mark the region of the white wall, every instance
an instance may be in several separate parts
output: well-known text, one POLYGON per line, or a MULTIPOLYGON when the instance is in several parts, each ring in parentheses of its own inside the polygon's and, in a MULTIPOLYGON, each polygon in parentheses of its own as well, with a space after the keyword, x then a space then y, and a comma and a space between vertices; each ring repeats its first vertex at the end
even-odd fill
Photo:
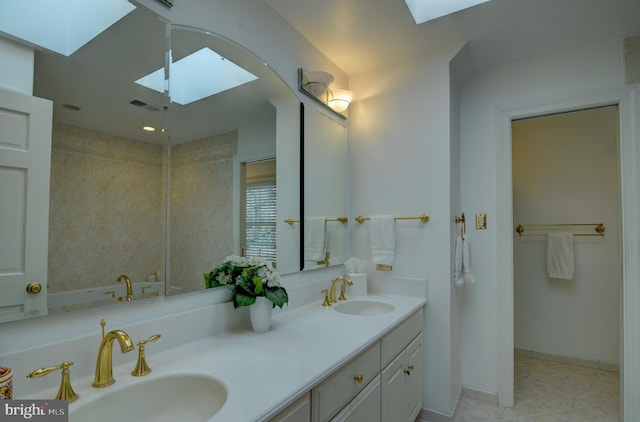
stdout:
POLYGON ((34 61, 34 49, 13 42, 5 38, 0 38, 0 57, 2 57, 2 66, 0 70, 0 88, 6 89, 28 95, 32 95, 33 89, 34 61))
POLYGON ((501 129, 498 124, 498 115, 509 108, 529 106, 557 102, 620 86, 622 82, 622 40, 550 55, 533 60, 505 65, 480 72, 472 76, 463 87, 461 95, 461 154, 463 206, 470 216, 476 212, 486 212, 488 216, 488 230, 481 232, 474 231, 474 268, 478 281, 475 285, 463 292, 462 325, 462 382, 465 387, 487 392, 496 393, 498 389, 498 284, 498 265, 505 258, 497 254, 497 226, 503 222, 496 221, 498 202, 498 176, 503 177, 497 163, 497 140, 501 129))
POLYGON ((620 210, 618 150, 618 118, 617 105, 514 122, 512 127, 513 169, 513 206, 514 224, 588 223, 603 222, 606 227, 605 237, 574 236, 574 250, 575 272, 572 280, 549 278, 546 273, 546 232, 567 232, 596 235, 594 226, 576 227, 528 227, 522 237, 514 236, 514 305, 515 323, 514 342, 516 348, 613 364, 619 364, 620 342, 620 210), (526 236, 526 234, 542 234, 542 236, 526 236))
MULTIPOLYGON (((426 224, 415 220, 399 221, 396 227, 396 257, 390 276, 425 278, 429 281, 428 304, 425 314, 425 382, 424 407, 449 416, 461 383, 452 377, 452 372, 458 364, 453 361, 456 351, 451 312, 451 257, 453 216, 458 210, 451 210, 450 198, 451 182, 450 178, 451 148, 449 62, 460 48, 456 48, 439 55, 378 70, 351 78, 350 88, 357 93, 357 102, 350 107, 350 124, 349 139, 351 151, 351 197, 352 215, 370 215, 389 214, 400 216, 416 216, 426 212, 432 219, 426 224)), ((352 223, 352 255, 371 261, 369 227, 367 222, 362 224, 352 223)))

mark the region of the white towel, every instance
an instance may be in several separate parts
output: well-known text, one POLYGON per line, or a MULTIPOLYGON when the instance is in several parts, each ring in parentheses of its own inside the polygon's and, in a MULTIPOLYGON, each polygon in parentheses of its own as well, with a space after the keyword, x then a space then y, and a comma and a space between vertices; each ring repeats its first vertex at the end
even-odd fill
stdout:
POLYGON ((573 234, 569 233, 549 233, 547 236, 547 271, 550 278, 562 279, 573 280, 574 268, 573 234))
POLYGON ((320 261, 325 259, 326 243, 326 218, 322 217, 304 218, 304 261, 320 261))
POLYGON ((464 279, 462 271, 463 253, 463 241, 461 236, 457 236, 455 242, 455 247, 454 270, 454 280, 455 286, 464 286, 464 279))
POLYGON ((371 248, 372 260, 374 264, 392 266, 395 256, 395 218, 391 215, 380 215, 378 216, 372 216, 370 221, 371 239, 371 248))
POLYGON ((472 268, 471 247, 469 238, 465 236, 462 239, 462 269, 463 277, 465 284, 470 284, 475 283, 476 279, 472 268))

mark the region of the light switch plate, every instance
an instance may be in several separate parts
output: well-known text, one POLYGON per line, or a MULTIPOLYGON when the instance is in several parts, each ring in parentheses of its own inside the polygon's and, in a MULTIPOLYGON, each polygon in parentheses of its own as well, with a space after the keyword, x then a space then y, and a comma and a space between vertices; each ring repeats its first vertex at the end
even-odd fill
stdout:
POLYGON ((486 230, 487 228, 487 217, 486 213, 476 213, 476 230, 486 230))

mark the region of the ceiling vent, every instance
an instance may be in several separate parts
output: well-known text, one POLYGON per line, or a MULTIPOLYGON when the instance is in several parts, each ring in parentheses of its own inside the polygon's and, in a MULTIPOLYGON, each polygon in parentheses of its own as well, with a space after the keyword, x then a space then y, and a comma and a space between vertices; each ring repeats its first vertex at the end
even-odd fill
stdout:
POLYGON ((161 110, 161 107, 151 104, 149 104, 137 99, 135 99, 131 101, 130 100, 130 104, 134 105, 134 106, 143 108, 150 111, 156 112, 161 110))

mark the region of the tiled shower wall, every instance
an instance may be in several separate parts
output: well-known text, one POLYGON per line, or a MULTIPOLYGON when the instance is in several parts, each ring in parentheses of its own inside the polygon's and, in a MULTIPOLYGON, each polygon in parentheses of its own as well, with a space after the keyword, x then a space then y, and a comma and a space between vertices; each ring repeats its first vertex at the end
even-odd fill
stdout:
MULTIPOLYGON (((115 284, 118 275, 127 274, 134 283, 146 281, 148 276, 160 271, 161 280, 165 280, 164 271, 165 196, 163 166, 163 146, 108 135, 72 126, 55 123, 53 128, 50 207, 48 284, 50 293, 115 284)), ((173 146, 171 153, 171 272, 171 293, 185 292, 203 289, 203 274, 233 251, 232 184, 233 156, 237 149, 237 131, 173 146)))
POLYGON ((163 269, 164 231, 163 146, 108 135, 72 126, 53 123, 49 231, 48 283, 49 293, 114 284, 119 274, 127 274, 133 282, 146 281, 147 276, 163 269))
POLYGON ((237 149, 237 130, 227 133, 173 146, 171 150, 171 161, 170 244, 171 288, 176 290, 169 290, 169 294, 199 290, 204 288, 203 274, 209 271, 218 263, 233 251, 233 157, 237 149))

